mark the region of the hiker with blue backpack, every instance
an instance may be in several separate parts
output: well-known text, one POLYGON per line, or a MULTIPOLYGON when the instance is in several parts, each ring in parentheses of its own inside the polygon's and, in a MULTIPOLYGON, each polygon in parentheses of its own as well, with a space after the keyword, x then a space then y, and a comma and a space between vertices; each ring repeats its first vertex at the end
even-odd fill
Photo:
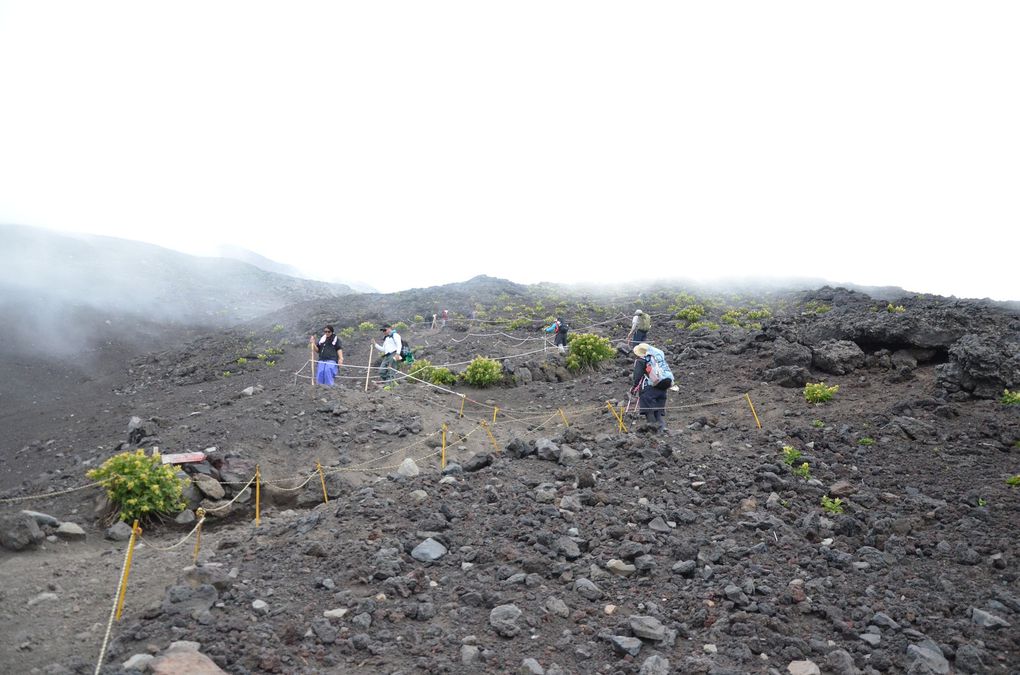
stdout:
POLYGON ((559 318, 555 318, 552 324, 544 329, 544 332, 549 333, 554 333, 554 344, 558 346, 560 353, 565 352, 567 343, 567 333, 569 329, 566 323, 561 321, 559 318))
POLYGON ((660 433, 666 431, 665 412, 667 393, 673 385, 673 376, 662 351, 646 343, 641 343, 634 347, 633 352, 638 358, 635 362, 633 374, 634 391, 639 395, 639 413, 644 415, 648 424, 657 428, 660 433))

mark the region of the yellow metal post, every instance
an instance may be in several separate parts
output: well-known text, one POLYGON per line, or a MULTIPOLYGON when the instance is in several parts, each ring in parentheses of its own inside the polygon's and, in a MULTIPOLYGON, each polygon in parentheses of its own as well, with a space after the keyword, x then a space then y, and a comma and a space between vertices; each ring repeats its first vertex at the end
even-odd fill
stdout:
POLYGON ((193 560, 196 564, 197 562, 200 550, 202 528, 205 517, 205 510, 201 508, 196 510, 196 516, 200 519, 196 528, 196 541, 193 553, 193 560))
POLYGON ((445 422, 442 427, 442 440, 441 463, 441 469, 445 470, 446 464, 446 438, 447 426, 445 422))
POLYGON ((324 474, 323 469, 320 462, 317 461, 316 468, 320 476, 320 482, 321 482, 324 499, 324 503, 328 503, 329 499, 328 498, 327 492, 324 480, 324 474))
POLYGON ((759 430, 763 428, 761 424, 749 395, 749 393, 745 393, 745 396, 750 407, 758 428, 759 430))
POLYGON ((119 593, 115 618, 119 621, 121 617, 126 591, 134 549, 138 536, 141 536, 142 530, 138 524, 138 520, 135 520, 132 527, 132 533, 129 544, 121 587, 119 593))

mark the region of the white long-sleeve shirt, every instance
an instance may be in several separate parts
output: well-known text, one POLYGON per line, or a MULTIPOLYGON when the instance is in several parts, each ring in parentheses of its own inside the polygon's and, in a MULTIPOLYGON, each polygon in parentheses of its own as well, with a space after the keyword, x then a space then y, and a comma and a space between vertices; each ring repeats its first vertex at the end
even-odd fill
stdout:
POLYGON ((402 341, 398 333, 394 331, 384 339, 382 346, 374 342, 374 346, 385 354, 400 353, 402 346, 402 341))

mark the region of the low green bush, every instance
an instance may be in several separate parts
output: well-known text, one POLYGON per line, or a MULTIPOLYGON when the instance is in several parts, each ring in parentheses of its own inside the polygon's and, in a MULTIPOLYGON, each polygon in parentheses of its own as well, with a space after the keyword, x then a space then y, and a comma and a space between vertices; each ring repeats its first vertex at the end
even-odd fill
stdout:
POLYGON ((376 325, 371 322, 366 321, 362 322, 358 325, 358 330, 364 332, 371 331, 376 329, 376 325))
POLYGON ((567 368, 573 372, 577 372, 583 368, 595 368, 599 363, 613 358, 616 352, 608 338, 589 333, 583 333, 570 336, 568 342, 569 351, 566 361, 567 368))
POLYGON ((89 479, 103 483, 110 501, 116 509, 117 518, 126 521, 140 520, 147 521, 158 516, 176 514, 186 507, 186 503, 182 496, 184 482, 176 477, 176 468, 172 465, 163 465, 159 452, 147 456, 143 449, 132 452, 125 452, 109 458, 99 467, 85 473, 89 479))
POLYGON ((827 386, 823 383, 808 383, 804 388, 803 393, 804 397, 808 403, 824 403, 830 401, 839 390, 839 385, 827 386))
POLYGON ((434 366, 426 359, 416 359, 407 373, 411 376, 437 385, 446 386, 454 384, 458 377, 446 367, 434 366))
POLYGON ((484 387, 488 387, 501 381, 503 377, 502 368, 502 364, 498 361, 484 357, 479 356, 473 359, 461 375, 461 379, 465 382, 473 386, 484 387))
POLYGON ((1020 405, 1020 391, 1012 392, 1008 389, 1005 389, 999 400, 1003 405, 1020 405))

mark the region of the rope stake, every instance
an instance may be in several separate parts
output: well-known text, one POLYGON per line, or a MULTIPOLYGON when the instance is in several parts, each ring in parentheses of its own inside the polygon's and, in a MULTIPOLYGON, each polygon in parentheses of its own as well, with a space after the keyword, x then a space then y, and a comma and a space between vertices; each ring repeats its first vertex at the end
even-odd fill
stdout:
POLYGON ((495 406, 493 410, 493 416, 492 423, 495 424, 496 422, 496 417, 499 410, 498 406, 495 406))
POLYGON ((755 411, 753 404, 749 395, 749 393, 745 393, 745 396, 750 407, 756 423, 759 430, 763 428, 758 417, 755 411))
POLYGON ((200 548, 202 527, 205 517, 205 510, 200 507, 196 510, 196 515, 199 519, 196 528, 196 540, 193 555, 193 561, 197 564, 200 548))
POLYGON ((464 414, 464 408, 466 401, 466 396, 462 394, 461 397, 461 405, 459 414, 459 418, 463 418, 464 414))
POLYGON ((445 471, 446 465, 446 441, 447 425, 445 422, 442 426, 442 434, 441 469, 445 471))
POLYGON ((121 617, 126 591, 134 549, 138 536, 142 533, 142 529, 138 526, 138 520, 135 520, 132 527, 132 535, 129 542, 126 558, 122 581, 120 586, 116 608, 115 620, 119 621, 121 617))
POLYGON ((559 413, 563 420, 565 426, 569 427, 570 425, 566 416, 562 408, 559 408, 559 413))
POLYGON ((483 420, 481 424, 485 429, 492 443, 494 448, 497 453, 499 452, 499 448, 497 443, 487 423, 483 420))
POLYGON ((613 414, 616 419, 618 423, 618 429, 622 432, 626 432, 627 430, 621 415, 611 403, 610 401, 606 401, 606 404, 611 413, 613 414))
POLYGON ((323 469, 320 462, 316 461, 316 469, 319 473, 324 499, 324 503, 328 504, 329 501, 325 484, 324 478, 324 474, 323 469))
POLYGON ((260 469, 259 465, 256 465, 255 486, 255 522, 257 528, 260 524, 260 469))

